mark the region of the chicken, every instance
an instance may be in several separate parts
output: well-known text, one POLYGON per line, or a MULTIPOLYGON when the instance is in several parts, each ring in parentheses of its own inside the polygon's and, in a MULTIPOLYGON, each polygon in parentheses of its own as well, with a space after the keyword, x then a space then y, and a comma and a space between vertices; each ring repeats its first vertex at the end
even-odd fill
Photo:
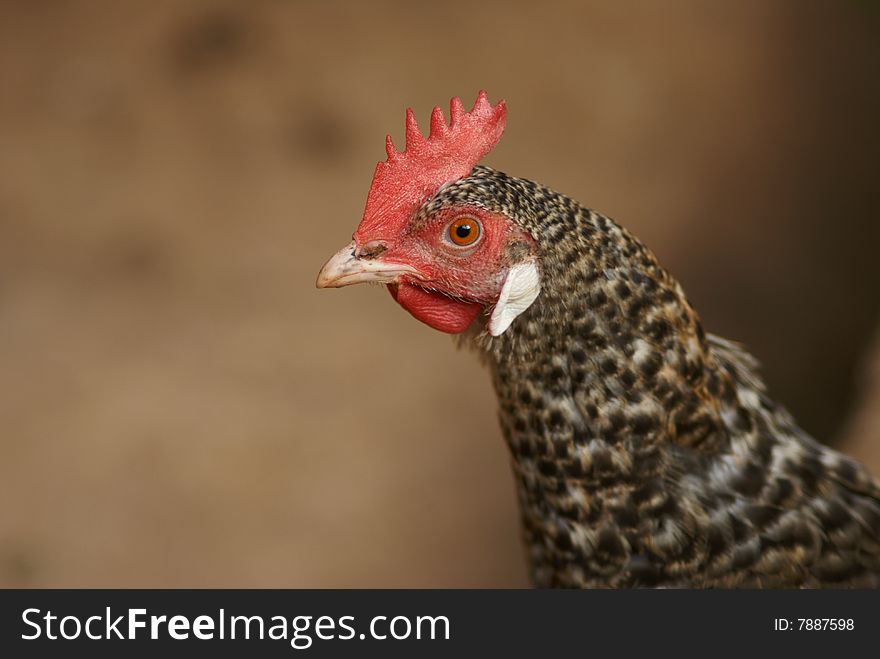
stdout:
POLYGON ((504 101, 492 106, 482 91, 470 113, 454 97, 449 125, 439 107, 432 112, 429 138, 423 137, 410 109, 406 115, 406 150, 399 153, 387 137, 387 161, 377 164, 364 215, 350 243, 330 259, 317 276, 320 289, 371 281, 386 284, 394 300, 417 319, 442 332, 461 335, 488 362, 499 403, 500 424, 511 453, 532 580, 538 587, 880 587, 880 486, 863 466, 809 438, 782 406, 769 397, 752 358, 739 345, 706 333, 681 287, 644 245, 612 220, 549 188, 477 164, 500 140, 507 112, 504 101))

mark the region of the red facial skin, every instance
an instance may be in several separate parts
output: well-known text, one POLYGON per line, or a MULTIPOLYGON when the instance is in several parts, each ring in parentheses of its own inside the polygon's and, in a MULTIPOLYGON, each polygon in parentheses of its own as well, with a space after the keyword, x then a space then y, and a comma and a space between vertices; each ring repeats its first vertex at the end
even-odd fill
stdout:
POLYGON ((386 250, 375 258, 386 263, 408 265, 418 270, 419 276, 403 276, 399 282, 388 286, 391 296, 417 319, 440 331, 451 334, 463 332, 470 326, 485 306, 493 304, 499 296, 507 266, 504 256, 506 246, 515 241, 530 243, 531 239, 505 216, 473 207, 457 206, 439 212, 417 225, 408 225, 400 237, 392 241, 385 240, 386 250), (477 219, 481 228, 480 236, 471 246, 457 246, 449 237, 449 225, 461 216, 477 219))

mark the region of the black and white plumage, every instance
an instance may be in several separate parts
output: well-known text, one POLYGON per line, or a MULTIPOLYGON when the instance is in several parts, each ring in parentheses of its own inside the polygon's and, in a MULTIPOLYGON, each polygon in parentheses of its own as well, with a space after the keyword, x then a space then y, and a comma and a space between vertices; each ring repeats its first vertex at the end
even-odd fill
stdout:
POLYGON ((795 587, 880 585, 880 487, 861 465, 811 439, 767 393, 756 371, 756 361, 737 345, 706 333, 680 287, 641 243, 612 221, 542 187, 478 166, 472 175, 441 192, 429 205, 488 203, 524 225, 539 243, 542 293, 511 329, 497 338, 479 334, 471 339, 487 355, 500 405, 500 422, 512 453, 533 580, 539 586, 584 586, 795 587))

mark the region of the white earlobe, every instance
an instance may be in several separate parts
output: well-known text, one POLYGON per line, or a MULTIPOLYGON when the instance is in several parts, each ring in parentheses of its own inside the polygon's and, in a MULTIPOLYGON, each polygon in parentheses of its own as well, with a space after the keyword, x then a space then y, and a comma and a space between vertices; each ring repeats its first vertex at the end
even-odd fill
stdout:
POLYGON ((540 276, 534 259, 511 267, 507 274, 498 300, 492 312, 488 326, 489 332, 492 336, 499 336, 510 326, 514 319, 526 310, 534 301, 540 293, 540 276))

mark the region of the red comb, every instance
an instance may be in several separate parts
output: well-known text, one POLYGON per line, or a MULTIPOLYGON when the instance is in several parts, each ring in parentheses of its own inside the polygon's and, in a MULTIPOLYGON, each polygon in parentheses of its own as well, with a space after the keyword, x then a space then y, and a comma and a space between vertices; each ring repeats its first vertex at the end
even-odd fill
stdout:
POLYGON ((431 114, 430 135, 426 139, 421 133, 410 107, 406 114, 406 149, 401 154, 396 149, 389 134, 386 138, 387 161, 377 164, 362 220, 354 236, 357 243, 396 237, 422 202, 446 183, 462 178, 498 143, 504 129, 507 104, 502 100, 492 107, 484 91, 480 91, 471 112, 465 112, 459 97, 452 98, 450 105, 450 123, 447 127, 443 111, 437 106, 431 114))

